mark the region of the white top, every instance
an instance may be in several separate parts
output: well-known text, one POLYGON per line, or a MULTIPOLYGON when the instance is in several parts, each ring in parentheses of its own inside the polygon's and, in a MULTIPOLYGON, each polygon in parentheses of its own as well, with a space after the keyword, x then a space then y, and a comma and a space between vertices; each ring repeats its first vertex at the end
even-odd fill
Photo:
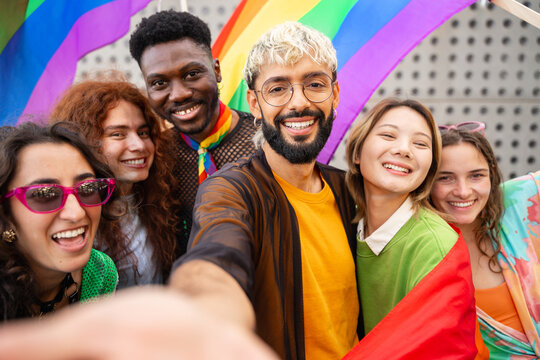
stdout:
POLYGON ((128 213, 124 215, 121 221, 122 229, 127 237, 129 242, 129 247, 132 252, 128 258, 136 258, 137 264, 131 262, 126 264, 120 264, 119 269, 125 270, 125 276, 121 276, 117 289, 125 288, 131 286, 153 284, 162 284, 163 280, 161 272, 158 268, 153 259, 153 247, 147 236, 147 232, 145 228, 142 224, 137 213, 137 208, 131 196, 127 196, 125 200, 127 200, 129 208, 128 213))
POLYGON ((357 231, 357 241, 365 241, 374 254, 378 256, 403 225, 411 218, 414 213, 412 209, 412 200, 408 197, 403 203, 391 216, 388 220, 371 234, 371 235, 364 239, 364 217, 359 221, 357 231))

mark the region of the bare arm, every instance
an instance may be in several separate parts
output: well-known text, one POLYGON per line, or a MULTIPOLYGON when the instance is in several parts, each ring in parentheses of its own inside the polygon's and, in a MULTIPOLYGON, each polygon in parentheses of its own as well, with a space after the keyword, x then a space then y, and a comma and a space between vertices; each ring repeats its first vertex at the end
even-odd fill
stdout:
POLYGON ((121 290, 115 296, 96 303, 76 305, 67 308, 42 321, 34 319, 10 323, 0 326, 0 360, 68 360, 77 359, 102 360, 192 359, 249 359, 272 360, 278 359, 268 346, 251 331, 215 317, 203 311, 191 299, 163 286, 148 287, 121 290))
POLYGON ((255 330, 255 317, 252 305, 245 293, 236 280, 228 273, 218 266, 210 262, 202 260, 194 260, 183 265, 176 269, 171 276, 170 283, 171 287, 194 299, 196 304, 200 306, 214 316, 220 319, 230 321, 246 329, 255 330))

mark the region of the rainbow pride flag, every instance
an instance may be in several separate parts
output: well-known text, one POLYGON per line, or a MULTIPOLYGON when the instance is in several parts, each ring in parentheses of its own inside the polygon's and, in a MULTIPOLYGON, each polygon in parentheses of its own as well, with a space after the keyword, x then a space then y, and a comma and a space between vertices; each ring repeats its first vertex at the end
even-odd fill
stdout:
POLYGON ((130 25, 130 18, 148 4, 151 0, 7 0, 0 3, 0 125, 12 125, 21 121, 30 120, 39 121, 39 116, 48 112, 61 93, 72 84, 78 60, 86 54, 116 40, 128 32, 130 25))
POLYGON ((406 360, 429 359, 467 360, 476 358, 477 350, 475 339, 476 317, 474 302, 474 288, 467 246, 458 227, 450 225, 459 235, 459 239, 437 266, 430 272, 347 354, 341 360, 372 360, 385 359, 406 360))
POLYGON ((346 132, 374 91, 406 54, 431 32, 453 15, 475 2, 474 0, 276 0, 242 0, 216 40, 212 49, 214 56, 220 59, 223 82, 220 99, 234 109, 249 111, 245 98, 247 86, 242 79, 241 72, 252 44, 266 31, 274 25, 287 21, 297 21, 317 29, 332 39, 338 55, 338 79, 341 91, 337 117, 330 137, 318 160, 325 163, 329 162, 333 154, 346 132))

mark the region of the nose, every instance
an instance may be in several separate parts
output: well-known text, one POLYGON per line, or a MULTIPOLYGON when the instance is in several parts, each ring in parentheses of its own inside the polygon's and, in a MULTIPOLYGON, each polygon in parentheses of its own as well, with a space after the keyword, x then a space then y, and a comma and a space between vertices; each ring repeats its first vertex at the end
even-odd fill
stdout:
POLYGON ((453 192, 455 197, 456 196, 460 198, 465 199, 466 199, 472 194, 472 190, 467 181, 463 179, 458 179, 455 186, 453 192))
POLYGON ((303 86, 302 82, 297 84, 292 84, 291 87, 292 95, 290 100, 287 105, 290 110, 301 111, 310 106, 311 103, 309 101, 305 96, 303 92, 303 86))
POLYGON ((192 89, 189 87, 185 86, 185 85, 182 81, 178 80, 173 80, 171 83, 171 90, 169 94, 169 100, 175 102, 182 102, 192 97, 193 93, 192 89))
POLYGON ((408 138, 404 137, 398 137, 394 142, 393 154, 398 155, 405 157, 412 158, 411 145, 411 143, 408 138))
POLYGON ((144 147, 144 142, 141 138, 137 133, 133 133, 132 135, 131 133, 127 140, 128 142, 128 150, 129 150, 133 152, 141 151, 144 147))
POLYGON ((66 202, 58 215, 63 219, 72 222, 76 222, 84 218, 86 213, 82 206, 79 203, 74 194, 69 194, 67 197, 66 202))

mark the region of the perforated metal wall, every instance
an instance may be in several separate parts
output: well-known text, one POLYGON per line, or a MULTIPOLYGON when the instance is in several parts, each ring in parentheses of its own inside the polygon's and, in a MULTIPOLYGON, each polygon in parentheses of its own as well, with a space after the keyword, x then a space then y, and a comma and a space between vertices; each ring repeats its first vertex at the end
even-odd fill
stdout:
MULTIPOLYGON (((396 96, 414 98, 420 100, 431 108, 438 123, 443 124, 474 120, 486 122, 486 136, 493 146, 505 178, 510 178, 540 168, 540 30, 531 26, 492 4, 483 5, 480 1, 455 16, 431 34, 402 61, 374 93, 363 112, 385 96, 396 96)), ((140 86, 144 86, 137 63, 129 56, 128 36, 81 59, 78 69, 78 80, 89 74, 112 68, 123 71, 130 80, 140 86)), ((234 9, 239 0, 188 0, 189 11, 207 21, 215 38, 234 9)), ((132 19, 132 30, 141 18, 156 12, 158 1, 156 0, 132 19)), ((344 169, 346 165, 343 142, 338 148, 331 164, 344 169)), ((179 0, 162 0, 162 9, 180 9, 179 0)), ((523 4, 539 12, 540 0, 521 0, 523 4)))

